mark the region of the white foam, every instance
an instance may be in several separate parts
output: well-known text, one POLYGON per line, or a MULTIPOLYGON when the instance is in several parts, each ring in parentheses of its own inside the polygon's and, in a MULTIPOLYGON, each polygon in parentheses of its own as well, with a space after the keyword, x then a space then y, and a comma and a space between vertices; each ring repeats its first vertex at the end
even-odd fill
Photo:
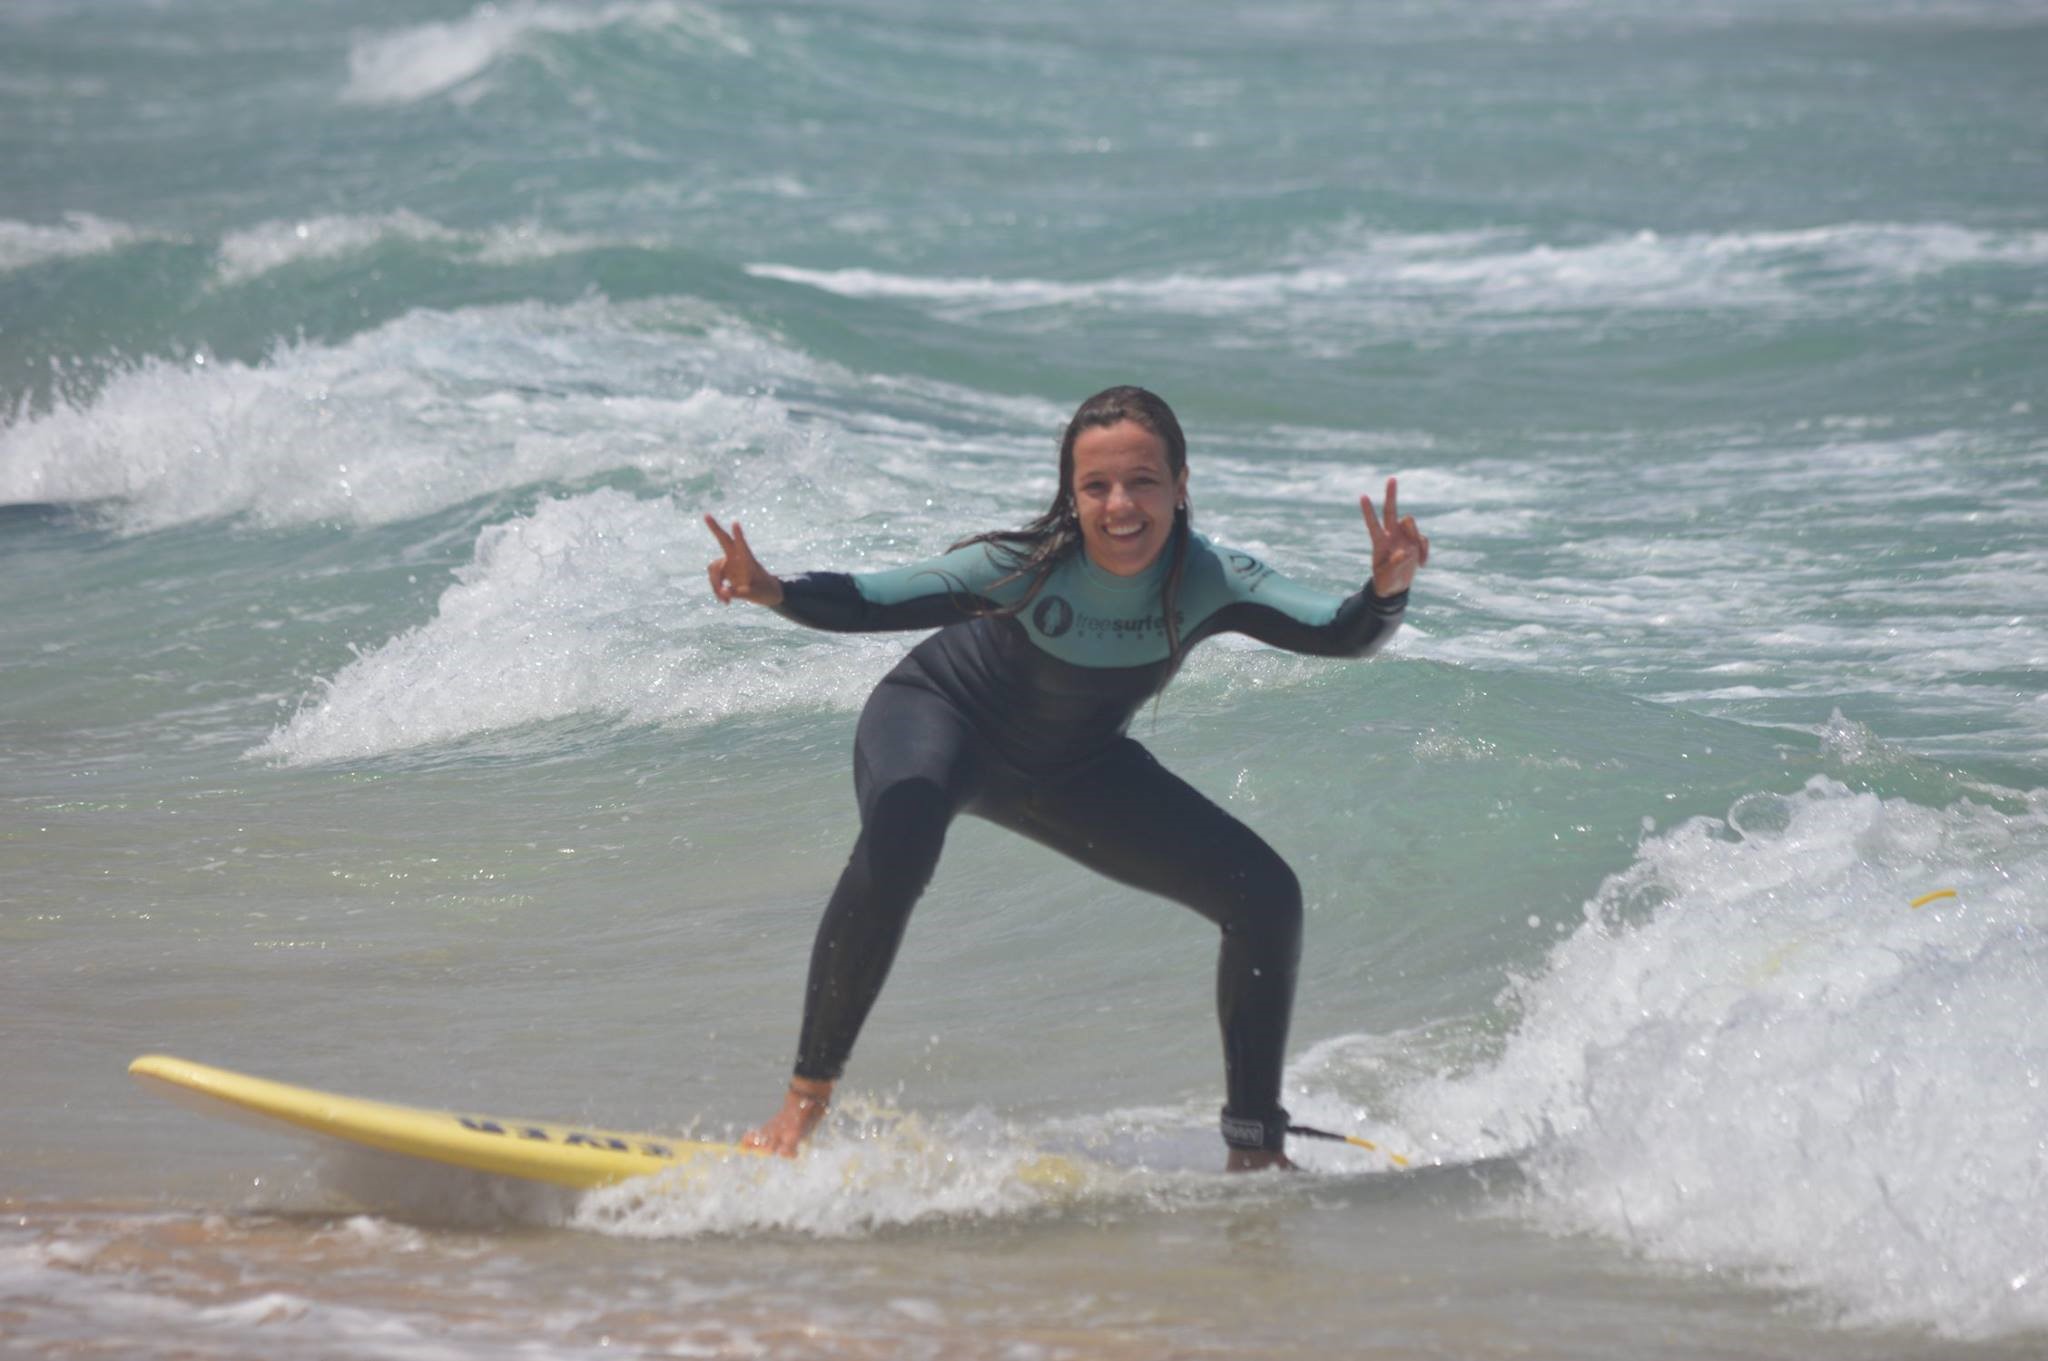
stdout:
POLYGON ((1810 308, 1819 302, 1858 306, 1871 285, 1902 282, 1961 266, 2037 267, 2048 262, 2048 231, 1986 231, 1949 224, 1850 223, 1793 231, 1663 235, 1649 230, 1577 244, 1526 241, 1504 249, 1501 234, 1385 235, 1272 268, 1240 274, 1169 274, 1081 281, 904 275, 863 268, 820 269, 768 262, 747 265, 748 273, 858 298, 890 298, 931 304, 942 313, 969 316, 1051 307, 1115 310, 1131 307, 1199 316, 1239 316, 1285 309, 1288 318, 1330 312, 1329 321, 1455 318, 1612 310, 1810 308))
POLYGON ((1513 249, 1405 260, 1396 267, 1395 277, 1407 283, 1455 291, 1490 310, 1525 311, 1590 308, 1757 307, 1826 295, 1850 297, 1873 284, 1896 283, 1966 265, 2034 267, 2048 261, 2048 230, 1977 230, 1939 223, 1844 223, 1799 230, 1667 235, 1648 230, 1572 245, 1532 242, 1513 249))
POLYGON ((404 210, 375 216, 328 216, 288 222, 271 222, 227 234, 219 247, 218 279, 227 284, 244 282, 285 265, 306 260, 329 259, 355 253, 392 239, 444 243, 459 239, 458 234, 413 213, 404 210))
MULTIPOLYGON (((1191 487, 1205 513, 1217 492, 1252 503, 1283 501, 1296 503, 1289 511, 1316 506, 1346 521, 1355 519, 1359 495, 1369 495, 1379 508, 1387 477, 1398 476, 1403 511, 1461 503, 1491 506, 1529 496, 1527 479, 1512 487, 1503 481, 1438 469, 1405 466, 1405 460, 1429 446, 1425 438, 1400 442, 1383 449, 1359 449, 1351 460, 1339 461, 1294 455, 1249 459, 1205 451, 1190 453, 1191 487)), ((1518 517, 1536 513, 1524 507, 1501 512, 1518 517)))
POLYGON ((151 237, 140 229, 85 213, 66 213, 61 224, 43 224, 0 219, 0 271, 15 270, 54 259, 74 258, 110 253, 151 237))
POLYGON ((1964 803, 1938 811, 1816 780, 1796 795, 1745 797, 1725 819, 1697 819, 1644 840, 1635 862, 1587 903, 1584 923, 1507 996, 1519 1020, 1501 1055, 1466 1076, 1415 1082, 1403 1095, 1399 1123, 1444 1158, 1522 1153, 1539 1219, 1611 1235, 1656 1258, 1752 1272, 1835 1299, 1850 1321, 1923 1325, 1951 1335, 1989 1335, 2048 1326, 2041 1244, 2048 1243, 2047 1153, 2040 1118, 2048 1091, 2048 936, 2048 792, 2012 816, 1964 803), (1939 887, 1958 893, 1915 910, 1909 902, 1939 887))
POLYGON ((677 30, 709 41, 736 55, 748 55, 750 46, 710 9, 669 0, 636 0, 592 6, 517 0, 513 3, 482 3, 458 21, 427 23, 361 36, 351 46, 348 81, 341 94, 343 102, 374 105, 411 103, 443 94, 473 95, 471 85, 509 55, 519 52, 534 35, 579 33, 617 27, 677 30))
POLYGON ((737 1155, 723 1162, 696 1165, 585 1194, 572 1221, 579 1227, 617 1236, 659 1239, 780 1229, 823 1238, 860 1237, 882 1228, 939 1220, 1010 1217, 1061 1204, 1084 1192, 1092 1176, 1099 1185, 1116 1185, 1117 1174, 1068 1160, 1048 1165, 1046 1152, 993 1128, 983 1116, 969 1115, 939 1130, 911 1116, 865 1110, 856 1101, 851 1118, 837 1115, 796 1160, 737 1155))
POLYGON ((342 258, 394 241, 428 244, 484 264, 507 265, 602 247, 655 245, 648 239, 605 238, 549 231, 528 223, 473 232, 457 231, 406 210, 376 215, 335 215, 265 223, 228 234, 220 244, 216 281, 225 285, 239 284, 298 262, 342 258))
MULTIPOLYGON (((711 719, 818 707, 852 709, 901 650, 900 641, 791 633, 777 652, 737 642, 743 631, 784 627, 764 610, 719 607, 705 587, 704 564, 714 551, 696 513, 667 498, 643 500, 610 489, 542 504, 534 513, 481 531, 472 563, 460 570, 430 620, 352 661, 252 754, 293 764, 369 756, 580 714, 640 722, 711 719)), ((752 521, 757 542, 775 542, 785 527, 772 516, 752 521)))
POLYGON ((242 1327, 271 1326, 296 1322, 305 1318, 315 1308, 312 1302, 296 1295, 273 1291, 222 1304, 204 1307, 194 1312, 199 1323, 242 1327))
POLYGON ((2048 592, 2048 559, 2028 550, 2022 527, 2048 522, 2048 500, 2041 495, 2048 450, 1956 429, 1884 439, 1844 419, 1788 440, 1712 430, 1684 438, 1701 456, 1658 460, 1658 476, 1614 480, 1606 458, 1544 460, 1536 477, 1506 466, 1494 482, 1514 496, 1512 509, 1453 483, 1428 496, 1424 479, 1403 477, 1403 495, 1436 541, 1430 593, 1456 613, 1439 640, 1410 642, 1411 654, 1453 663, 1526 665, 1640 681, 1653 696, 1691 698, 1730 717, 1785 721, 1788 705, 1766 706, 1774 697, 1815 696, 1824 715, 1831 703, 1863 704, 1862 693, 1901 697, 1921 713, 1936 704, 1982 747, 2039 752, 2039 730, 2019 715, 2008 675, 2048 666, 2048 628, 2032 603, 2048 592), (1879 570, 1894 550, 1897 485, 1942 485, 1959 505, 1997 505, 2003 518, 1997 528, 1963 530, 1936 563, 1879 570), (1734 524, 1777 545, 1766 561, 1744 552, 1734 524), (1713 689, 1703 679, 1740 674, 1749 690, 1713 689), (1515 631, 1531 621, 1550 631, 1535 637, 1515 631), (1503 538, 1490 533, 1509 514, 1503 538))
POLYGON ((115 526, 132 533, 233 516, 265 527, 332 521, 368 526, 412 518, 508 488, 632 467, 670 481, 699 475, 736 450, 794 441, 783 406, 771 399, 730 394, 809 371, 801 357, 713 315, 666 304, 617 305, 596 298, 565 307, 523 304, 440 313, 416 312, 332 347, 308 342, 281 346, 262 363, 151 359, 109 380, 95 396, 0 428, 0 503, 104 503, 115 526))
MULTIPOLYGON (((1123 1109, 1012 1126, 979 1109, 935 1119, 894 1111, 857 1097, 843 1105, 795 1160, 740 1155, 582 1194, 571 1224, 617 1237, 670 1238, 783 1231, 821 1238, 858 1238, 906 1225, 1019 1218, 1122 1204, 1165 1210, 1296 1195, 1308 1187, 1289 1179, 1225 1176, 1212 1093, 1182 1105, 1123 1109)), ((1331 1143, 1296 1141, 1288 1153, 1309 1170, 1352 1175, 1391 1170, 1388 1156, 1331 1143)), ((1349 1130, 1383 1134, 1387 1150, 1398 1150, 1401 1137, 1321 1091, 1300 1100, 1303 1110, 1349 1130)))

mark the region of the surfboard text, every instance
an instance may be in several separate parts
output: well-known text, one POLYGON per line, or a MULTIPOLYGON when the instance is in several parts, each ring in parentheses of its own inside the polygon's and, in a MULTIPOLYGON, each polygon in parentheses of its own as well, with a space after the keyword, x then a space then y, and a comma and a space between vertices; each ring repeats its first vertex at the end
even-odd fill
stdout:
POLYGON ((568 1130, 551 1130, 542 1126, 522 1125, 508 1126, 498 1121, 480 1117, 456 1116, 463 1128, 476 1132, 569 1147, 583 1147, 622 1153, 635 1153, 658 1158, 673 1158, 677 1155, 672 1147, 653 1140, 630 1140, 614 1135, 568 1130))

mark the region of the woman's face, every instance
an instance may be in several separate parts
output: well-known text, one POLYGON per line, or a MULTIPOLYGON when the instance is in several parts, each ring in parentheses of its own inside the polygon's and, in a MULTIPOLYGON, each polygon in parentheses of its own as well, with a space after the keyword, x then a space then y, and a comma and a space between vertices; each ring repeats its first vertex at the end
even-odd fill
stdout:
POLYGON ((1150 566, 1166 545, 1174 523, 1175 508, 1185 491, 1186 469, 1176 477, 1169 470, 1164 441, 1136 421, 1125 420, 1111 426, 1086 428, 1077 438, 1073 452, 1073 497, 1087 555, 1096 566, 1118 575, 1136 575, 1150 566))

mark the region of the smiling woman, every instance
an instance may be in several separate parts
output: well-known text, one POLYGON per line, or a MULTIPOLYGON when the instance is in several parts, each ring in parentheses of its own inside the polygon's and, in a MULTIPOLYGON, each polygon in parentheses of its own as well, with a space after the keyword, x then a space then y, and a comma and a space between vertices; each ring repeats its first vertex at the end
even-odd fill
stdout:
POLYGON ((818 1123, 897 952, 912 908, 930 880, 952 817, 964 811, 1017 831, 1117 880, 1187 905, 1221 929, 1217 990, 1228 1098, 1220 1123, 1232 1171, 1287 1165, 1280 1082, 1301 941, 1301 890, 1292 870, 1255 833, 1164 768, 1124 731, 1134 711, 1168 682, 1190 646, 1218 632, 1237 632, 1291 651, 1361 658, 1380 648, 1402 621, 1408 588, 1429 550, 1412 517, 1399 517, 1391 479, 1382 516, 1360 498, 1373 547, 1372 582, 1346 599, 1290 583, 1250 554, 1221 550, 1191 530, 1185 438, 1168 404, 1143 388, 1113 387, 1086 400, 1065 428, 1058 493, 1048 511, 1023 529, 977 535, 934 561, 878 574, 813 573, 783 581, 761 567, 740 527, 705 518, 723 553, 707 569, 717 598, 758 602, 811 627, 850 632, 939 628, 878 685, 859 721, 853 762, 863 830, 828 905, 814 945, 795 1070, 781 1110, 745 1142, 790 1155, 818 1123))
POLYGON ((1075 442, 1072 480, 1076 513, 1089 558, 1113 574, 1131 576, 1143 571, 1164 547, 1178 511, 1185 509, 1187 474, 1183 450, 1178 466, 1170 470, 1164 441, 1133 420, 1087 430, 1075 442))

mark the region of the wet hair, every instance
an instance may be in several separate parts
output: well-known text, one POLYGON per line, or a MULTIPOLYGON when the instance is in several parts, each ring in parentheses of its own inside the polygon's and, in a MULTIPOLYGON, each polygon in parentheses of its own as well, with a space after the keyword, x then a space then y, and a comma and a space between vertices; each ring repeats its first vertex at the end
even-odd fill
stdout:
MULTIPOLYGON (((956 549, 974 543, 987 543, 1003 555, 1012 569, 1001 583, 1029 578, 1029 588, 1016 603, 992 612, 1001 615, 1017 615, 1032 601, 1061 562, 1083 549, 1083 536, 1073 495, 1075 447, 1083 432, 1131 421, 1155 435, 1164 447, 1170 480, 1177 482, 1187 465, 1186 439, 1174 412, 1162 398, 1144 388, 1126 385, 1108 388, 1084 400, 1068 423, 1061 438, 1057 489, 1048 510, 1019 529, 995 531, 973 536, 952 546, 956 549)), ((1177 602, 1187 554, 1192 512, 1183 496, 1177 507, 1166 550, 1171 556, 1160 598, 1172 666, 1178 664, 1181 647, 1177 602)))

